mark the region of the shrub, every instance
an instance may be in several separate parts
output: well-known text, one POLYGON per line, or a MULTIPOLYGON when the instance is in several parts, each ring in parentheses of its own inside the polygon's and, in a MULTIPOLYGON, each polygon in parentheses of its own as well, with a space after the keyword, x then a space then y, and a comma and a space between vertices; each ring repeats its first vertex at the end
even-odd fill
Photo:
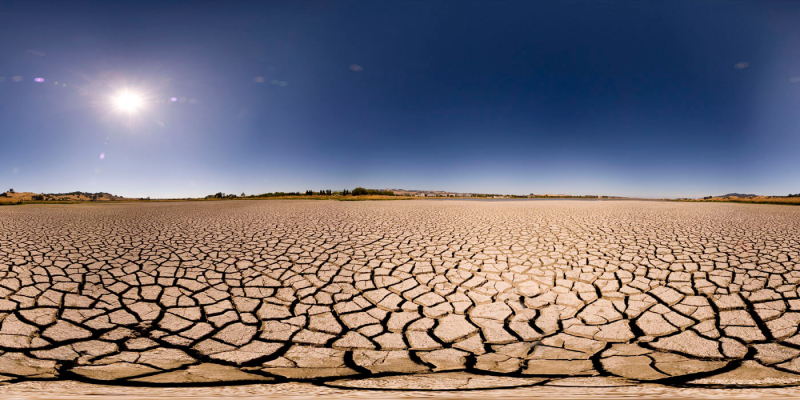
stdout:
MULTIPOLYGON (((362 187, 357 187, 352 191, 352 195, 356 196, 365 195, 377 195, 392 196, 395 194, 391 191, 387 190, 369 189, 366 189, 362 187)), ((345 189, 345 195, 347 192, 345 189)))

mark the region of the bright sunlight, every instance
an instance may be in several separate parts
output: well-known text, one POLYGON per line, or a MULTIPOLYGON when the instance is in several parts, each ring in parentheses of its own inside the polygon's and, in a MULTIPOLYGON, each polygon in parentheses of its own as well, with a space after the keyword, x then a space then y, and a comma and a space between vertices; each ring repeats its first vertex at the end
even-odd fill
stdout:
POLYGON ((129 113, 134 113, 140 109, 143 105, 143 100, 141 96, 137 94, 126 91, 119 94, 113 98, 113 102, 117 110, 129 113))

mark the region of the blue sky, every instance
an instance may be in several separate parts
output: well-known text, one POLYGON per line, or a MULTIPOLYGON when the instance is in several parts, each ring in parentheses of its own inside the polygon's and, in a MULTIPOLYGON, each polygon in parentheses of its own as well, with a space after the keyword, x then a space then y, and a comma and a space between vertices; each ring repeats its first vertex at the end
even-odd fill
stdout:
POLYGON ((351 187, 433 189, 474 192, 602 194, 653 197, 701 196, 735 191, 774 194, 800 193, 800 2, 668 1, 407 1, 319 1, 315 2, 87 1, 3 1, 0 25, 0 185, 33 192, 104 191, 125 196, 177 197, 200 196, 216 192, 245 193, 351 187), (114 109, 114 98, 125 91, 138 95, 144 104, 134 113, 114 109))

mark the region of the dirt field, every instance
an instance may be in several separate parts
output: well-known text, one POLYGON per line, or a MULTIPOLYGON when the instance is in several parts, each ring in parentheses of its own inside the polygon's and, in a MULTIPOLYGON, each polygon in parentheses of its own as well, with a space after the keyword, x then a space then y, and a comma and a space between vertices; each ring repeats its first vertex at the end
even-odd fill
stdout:
POLYGON ((626 201, 468 201, 464 200, 355 202, 249 201, 52 205, 28 205, 0 208, 0 382, 0 396, 64 396, 85 394, 158 397, 177 389, 155 389, 142 386, 230 385, 199 392, 184 388, 183 395, 195 398, 217 393, 226 396, 361 396, 365 389, 384 389, 383 397, 401 397, 432 390, 463 390, 435 395, 466 397, 494 389, 493 396, 690 396, 797 396, 798 391, 784 387, 800 384, 800 264, 800 208, 768 205, 626 201), (138 386, 130 391, 88 383, 138 386))

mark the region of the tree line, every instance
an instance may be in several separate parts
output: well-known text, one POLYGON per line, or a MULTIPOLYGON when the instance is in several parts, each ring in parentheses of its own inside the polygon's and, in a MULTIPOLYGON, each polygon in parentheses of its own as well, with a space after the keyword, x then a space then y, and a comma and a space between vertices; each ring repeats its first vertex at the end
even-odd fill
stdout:
POLYGON ((252 195, 246 195, 244 192, 237 196, 236 194, 228 194, 221 192, 205 196, 206 199, 222 199, 245 198, 274 197, 303 196, 355 196, 372 195, 395 196, 394 192, 389 190, 372 189, 368 189, 361 187, 357 187, 353 190, 345 189, 341 191, 336 191, 329 189, 324 189, 317 191, 307 190, 303 193, 299 192, 271 192, 252 195))

